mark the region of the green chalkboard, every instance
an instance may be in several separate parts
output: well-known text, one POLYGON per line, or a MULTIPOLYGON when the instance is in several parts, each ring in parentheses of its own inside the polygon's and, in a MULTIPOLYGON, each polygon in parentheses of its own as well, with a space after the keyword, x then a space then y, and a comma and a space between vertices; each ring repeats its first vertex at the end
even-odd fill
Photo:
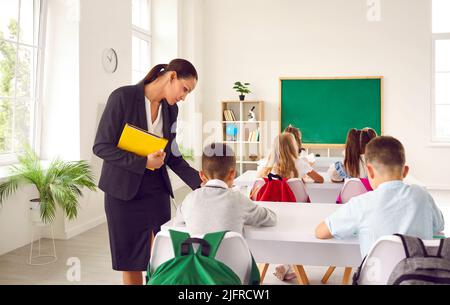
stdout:
POLYGON ((302 142, 306 144, 344 144, 348 130, 354 128, 373 127, 380 135, 382 131, 382 77, 368 77, 370 78, 296 79, 280 79, 280 119, 282 131, 289 123, 302 130, 302 142))

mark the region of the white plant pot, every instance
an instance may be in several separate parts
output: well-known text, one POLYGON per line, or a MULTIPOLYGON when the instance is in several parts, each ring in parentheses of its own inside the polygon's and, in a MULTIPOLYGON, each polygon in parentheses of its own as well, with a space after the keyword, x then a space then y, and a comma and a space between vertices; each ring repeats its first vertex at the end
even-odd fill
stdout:
POLYGON ((30 201, 30 214, 32 222, 38 224, 43 224, 43 222, 40 215, 40 202, 38 201, 30 201))

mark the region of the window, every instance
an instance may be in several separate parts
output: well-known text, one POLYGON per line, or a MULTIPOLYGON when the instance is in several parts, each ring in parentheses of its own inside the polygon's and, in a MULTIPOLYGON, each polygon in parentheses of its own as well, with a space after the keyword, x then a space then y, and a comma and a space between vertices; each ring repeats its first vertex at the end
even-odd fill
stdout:
POLYGON ((132 28, 133 26, 132 35, 132 79, 133 83, 136 83, 143 79, 149 70, 150 66, 151 35, 150 28, 150 0, 132 0, 132 28))
POLYGON ((17 153, 22 152, 25 145, 35 148, 36 144, 36 109, 39 102, 39 90, 40 78, 38 74, 39 62, 43 55, 40 36, 42 36, 42 8, 43 0, 9 0, 0 2, 0 164, 5 164, 13 162, 17 153))
POLYGON ((433 88, 432 111, 433 132, 432 139, 437 142, 450 142, 450 1, 446 0, 433 0, 432 5, 432 25, 433 61, 432 65, 433 75, 433 88))

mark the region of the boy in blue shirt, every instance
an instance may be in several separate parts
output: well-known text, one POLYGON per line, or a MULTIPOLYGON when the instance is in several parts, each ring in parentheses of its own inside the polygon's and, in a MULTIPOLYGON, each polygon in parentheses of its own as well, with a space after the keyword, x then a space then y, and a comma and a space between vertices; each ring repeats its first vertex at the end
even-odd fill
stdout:
POLYGON ((374 191, 353 198, 316 227, 316 237, 320 239, 329 239, 333 237, 341 239, 357 236, 359 240, 362 257, 366 256, 372 245, 382 236, 398 233, 416 236, 423 239, 432 239, 434 234, 444 230, 444 220, 441 212, 428 192, 420 186, 414 185, 407 185, 403 181, 407 174, 409 169, 405 164, 405 154, 403 145, 395 138, 388 136, 380 136, 371 140, 366 147, 365 155, 368 178, 374 191))

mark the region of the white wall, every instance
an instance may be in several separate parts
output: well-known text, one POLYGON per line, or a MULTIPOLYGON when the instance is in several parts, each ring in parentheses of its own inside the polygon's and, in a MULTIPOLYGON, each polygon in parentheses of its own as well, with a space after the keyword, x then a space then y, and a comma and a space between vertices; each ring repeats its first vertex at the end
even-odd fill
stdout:
POLYGON ((202 125, 203 119, 202 112, 203 88, 209 84, 203 76, 203 10, 203 0, 179 0, 178 51, 178 56, 188 60, 194 65, 198 73, 199 77, 195 90, 190 94, 184 102, 179 103, 179 111, 177 140, 179 144, 194 150, 195 162, 195 166, 199 169, 202 144, 202 125))
POLYGON ((220 120, 220 100, 236 99, 236 94, 231 88, 235 80, 249 81, 253 92, 248 99, 260 99, 265 101, 266 120, 278 120, 278 78, 289 76, 295 77, 318 76, 350 76, 381 75, 385 77, 384 98, 384 133, 398 137, 406 147, 407 161, 411 166, 411 174, 429 185, 445 185, 450 187, 450 163, 448 159, 450 148, 427 148, 430 137, 431 43, 431 9, 429 0, 381 0, 381 22, 369 22, 366 17, 367 9, 365 0, 245 0, 203 1, 203 72, 200 76, 206 83, 203 88, 203 110, 204 120, 220 120), (439 159, 439 170, 434 166, 439 159))
POLYGON ((152 14, 151 18, 152 44, 152 52, 151 59, 152 65, 167 63, 172 59, 177 57, 178 53, 178 0, 152 0, 152 14))
MULTIPOLYGON (((109 95, 114 89, 131 83, 131 0, 81 0, 80 19, 79 31, 80 35, 79 43, 80 63, 79 69, 80 77, 79 95, 80 129, 80 158, 89 161, 98 180, 100 174, 102 161, 92 154, 92 150, 98 123, 109 95), (113 74, 106 73, 102 66, 102 51, 106 48, 114 48, 118 57, 118 68, 113 74)), ((70 222, 66 219, 65 230, 67 238, 80 233, 105 221, 103 198, 103 192, 99 190, 95 193, 85 190, 85 195, 79 202, 81 208, 80 213, 76 220, 70 222)))
POLYGON ((80 116, 78 104, 79 98, 79 50, 78 46, 79 40, 79 0, 68 1, 48 0, 45 53, 42 108, 41 150, 41 158, 50 159, 56 155, 68 160, 78 159, 80 155, 79 131, 80 125, 80 116))

